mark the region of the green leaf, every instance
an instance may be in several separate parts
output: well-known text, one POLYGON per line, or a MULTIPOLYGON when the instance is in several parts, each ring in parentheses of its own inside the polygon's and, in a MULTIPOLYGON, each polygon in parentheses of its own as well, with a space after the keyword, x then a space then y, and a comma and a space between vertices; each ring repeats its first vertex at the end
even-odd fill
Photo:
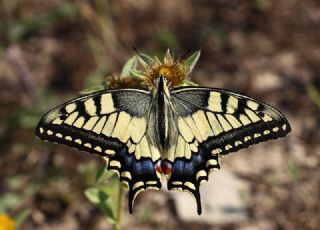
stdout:
POLYGON ((9 194, 10 193, 3 195, 0 198, 0 213, 4 213, 8 212, 17 206, 22 201, 22 197, 16 194, 11 193, 9 194))
POLYGON ((145 75, 143 71, 137 70, 131 70, 131 75, 135 76, 133 77, 141 78, 145 78, 145 75))
POLYGON ((201 52, 202 51, 198 50, 189 57, 183 62, 183 65, 187 68, 188 72, 187 72, 188 74, 191 73, 191 72, 195 66, 200 56, 201 52))
POLYGON ((99 204, 100 200, 98 194, 100 190, 101 189, 97 188, 93 187, 95 188, 90 188, 86 189, 84 193, 85 193, 85 195, 88 199, 88 200, 94 204, 99 204))
POLYGON ((123 67, 121 72, 120 77, 129 77, 132 70, 136 70, 138 65, 138 60, 137 56, 133 56, 133 57, 129 59, 123 67))
POLYGON ((181 86, 197 86, 199 85, 191 81, 187 80, 185 80, 181 86))
POLYGON ((111 191, 109 191, 103 187, 92 187, 94 188, 89 188, 84 191, 85 195, 88 199, 89 201, 98 206, 109 219, 112 223, 114 223, 116 219, 114 213, 113 203, 111 197, 111 191))
POLYGON ((103 165, 98 171, 96 175, 96 181, 100 180, 107 169, 106 166, 107 165, 103 165))
POLYGON ((148 66, 152 65, 153 61, 153 59, 149 56, 143 53, 140 53, 138 54, 139 60, 144 66, 148 66))
POLYGON ((112 172, 107 169, 107 165, 103 165, 99 170, 97 174, 96 175, 96 181, 105 181, 107 179, 111 178, 114 174, 114 172, 112 172))

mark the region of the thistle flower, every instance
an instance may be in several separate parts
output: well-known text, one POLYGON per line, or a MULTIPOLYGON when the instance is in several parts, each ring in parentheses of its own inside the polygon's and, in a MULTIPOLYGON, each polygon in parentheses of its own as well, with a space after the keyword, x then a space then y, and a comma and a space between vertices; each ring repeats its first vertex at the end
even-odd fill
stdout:
POLYGON ((151 88, 155 87, 155 80, 158 76, 162 75, 166 77, 168 84, 171 88, 182 86, 190 84, 191 85, 195 85, 189 81, 188 76, 191 72, 195 65, 200 55, 200 51, 196 52, 187 59, 185 60, 179 59, 175 60, 173 55, 170 51, 169 48, 166 53, 162 62, 156 57, 152 58, 144 54, 139 54, 139 59, 141 63, 145 69, 140 73, 144 76, 146 84, 151 88))

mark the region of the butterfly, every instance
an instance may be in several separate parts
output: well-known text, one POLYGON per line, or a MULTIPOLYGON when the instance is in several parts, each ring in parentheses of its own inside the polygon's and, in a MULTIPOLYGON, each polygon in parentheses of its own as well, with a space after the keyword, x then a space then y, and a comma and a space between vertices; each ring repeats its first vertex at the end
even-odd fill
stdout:
POLYGON ((117 173, 121 181, 128 186, 129 213, 132 213, 133 203, 136 197, 140 192, 151 189, 157 190, 161 189, 161 179, 162 175, 166 176, 169 190, 177 189, 189 192, 196 199, 198 215, 202 212, 200 196, 200 184, 208 179, 209 173, 220 168, 220 157, 257 143, 286 136, 291 130, 290 126, 286 118, 277 110, 269 105, 255 99, 239 94, 221 89, 196 86, 190 86, 174 87, 177 76, 183 78, 186 74, 186 70, 181 66, 167 57, 164 64, 157 61, 158 65, 152 65, 147 71, 149 89, 124 88, 120 89, 103 90, 73 99, 49 111, 40 121, 35 132, 40 139, 67 145, 93 154, 97 154, 106 159, 108 169, 117 173))

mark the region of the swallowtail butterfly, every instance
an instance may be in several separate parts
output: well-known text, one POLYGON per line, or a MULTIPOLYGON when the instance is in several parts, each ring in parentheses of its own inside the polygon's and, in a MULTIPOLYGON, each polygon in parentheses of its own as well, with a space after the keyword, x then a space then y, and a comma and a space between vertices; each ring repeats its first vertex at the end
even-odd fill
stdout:
POLYGON ((107 160, 107 168, 116 172, 119 176, 121 181, 127 184, 129 189, 128 199, 130 213, 132 212, 133 204, 135 198, 139 192, 150 189, 161 189, 161 175, 166 175, 169 190, 176 189, 190 192, 194 197, 197 203, 197 212, 201 215, 201 205, 199 189, 201 182, 208 180, 209 173, 213 170, 220 168, 219 161, 220 157, 257 143, 285 136, 290 132, 291 128, 285 117, 276 109, 258 100, 232 92, 221 89, 192 86, 181 86, 190 70, 184 65, 184 61, 174 61, 168 51, 162 64, 157 58, 145 63, 145 82, 149 87, 144 89, 127 88, 98 91, 69 101, 49 111, 40 121, 36 129, 36 134, 40 139, 67 145, 94 154, 98 154, 107 160))

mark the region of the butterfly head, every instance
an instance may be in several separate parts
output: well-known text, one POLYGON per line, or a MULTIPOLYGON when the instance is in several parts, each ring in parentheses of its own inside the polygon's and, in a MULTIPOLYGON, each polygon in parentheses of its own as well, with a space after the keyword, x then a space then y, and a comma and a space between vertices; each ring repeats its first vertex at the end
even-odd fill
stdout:
POLYGON ((166 77, 167 76, 161 75, 159 75, 154 81, 155 86, 154 91, 155 92, 162 92, 168 95, 169 95, 169 90, 171 83, 166 77))
MULTIPOLYGON (((168 86, 168 82, 167 78, 163 75, 159 75, 154 81, 155 87, 158 89, 162 89, 168 86)), ((170 85, 170 82, 169 83, 170 85)))

